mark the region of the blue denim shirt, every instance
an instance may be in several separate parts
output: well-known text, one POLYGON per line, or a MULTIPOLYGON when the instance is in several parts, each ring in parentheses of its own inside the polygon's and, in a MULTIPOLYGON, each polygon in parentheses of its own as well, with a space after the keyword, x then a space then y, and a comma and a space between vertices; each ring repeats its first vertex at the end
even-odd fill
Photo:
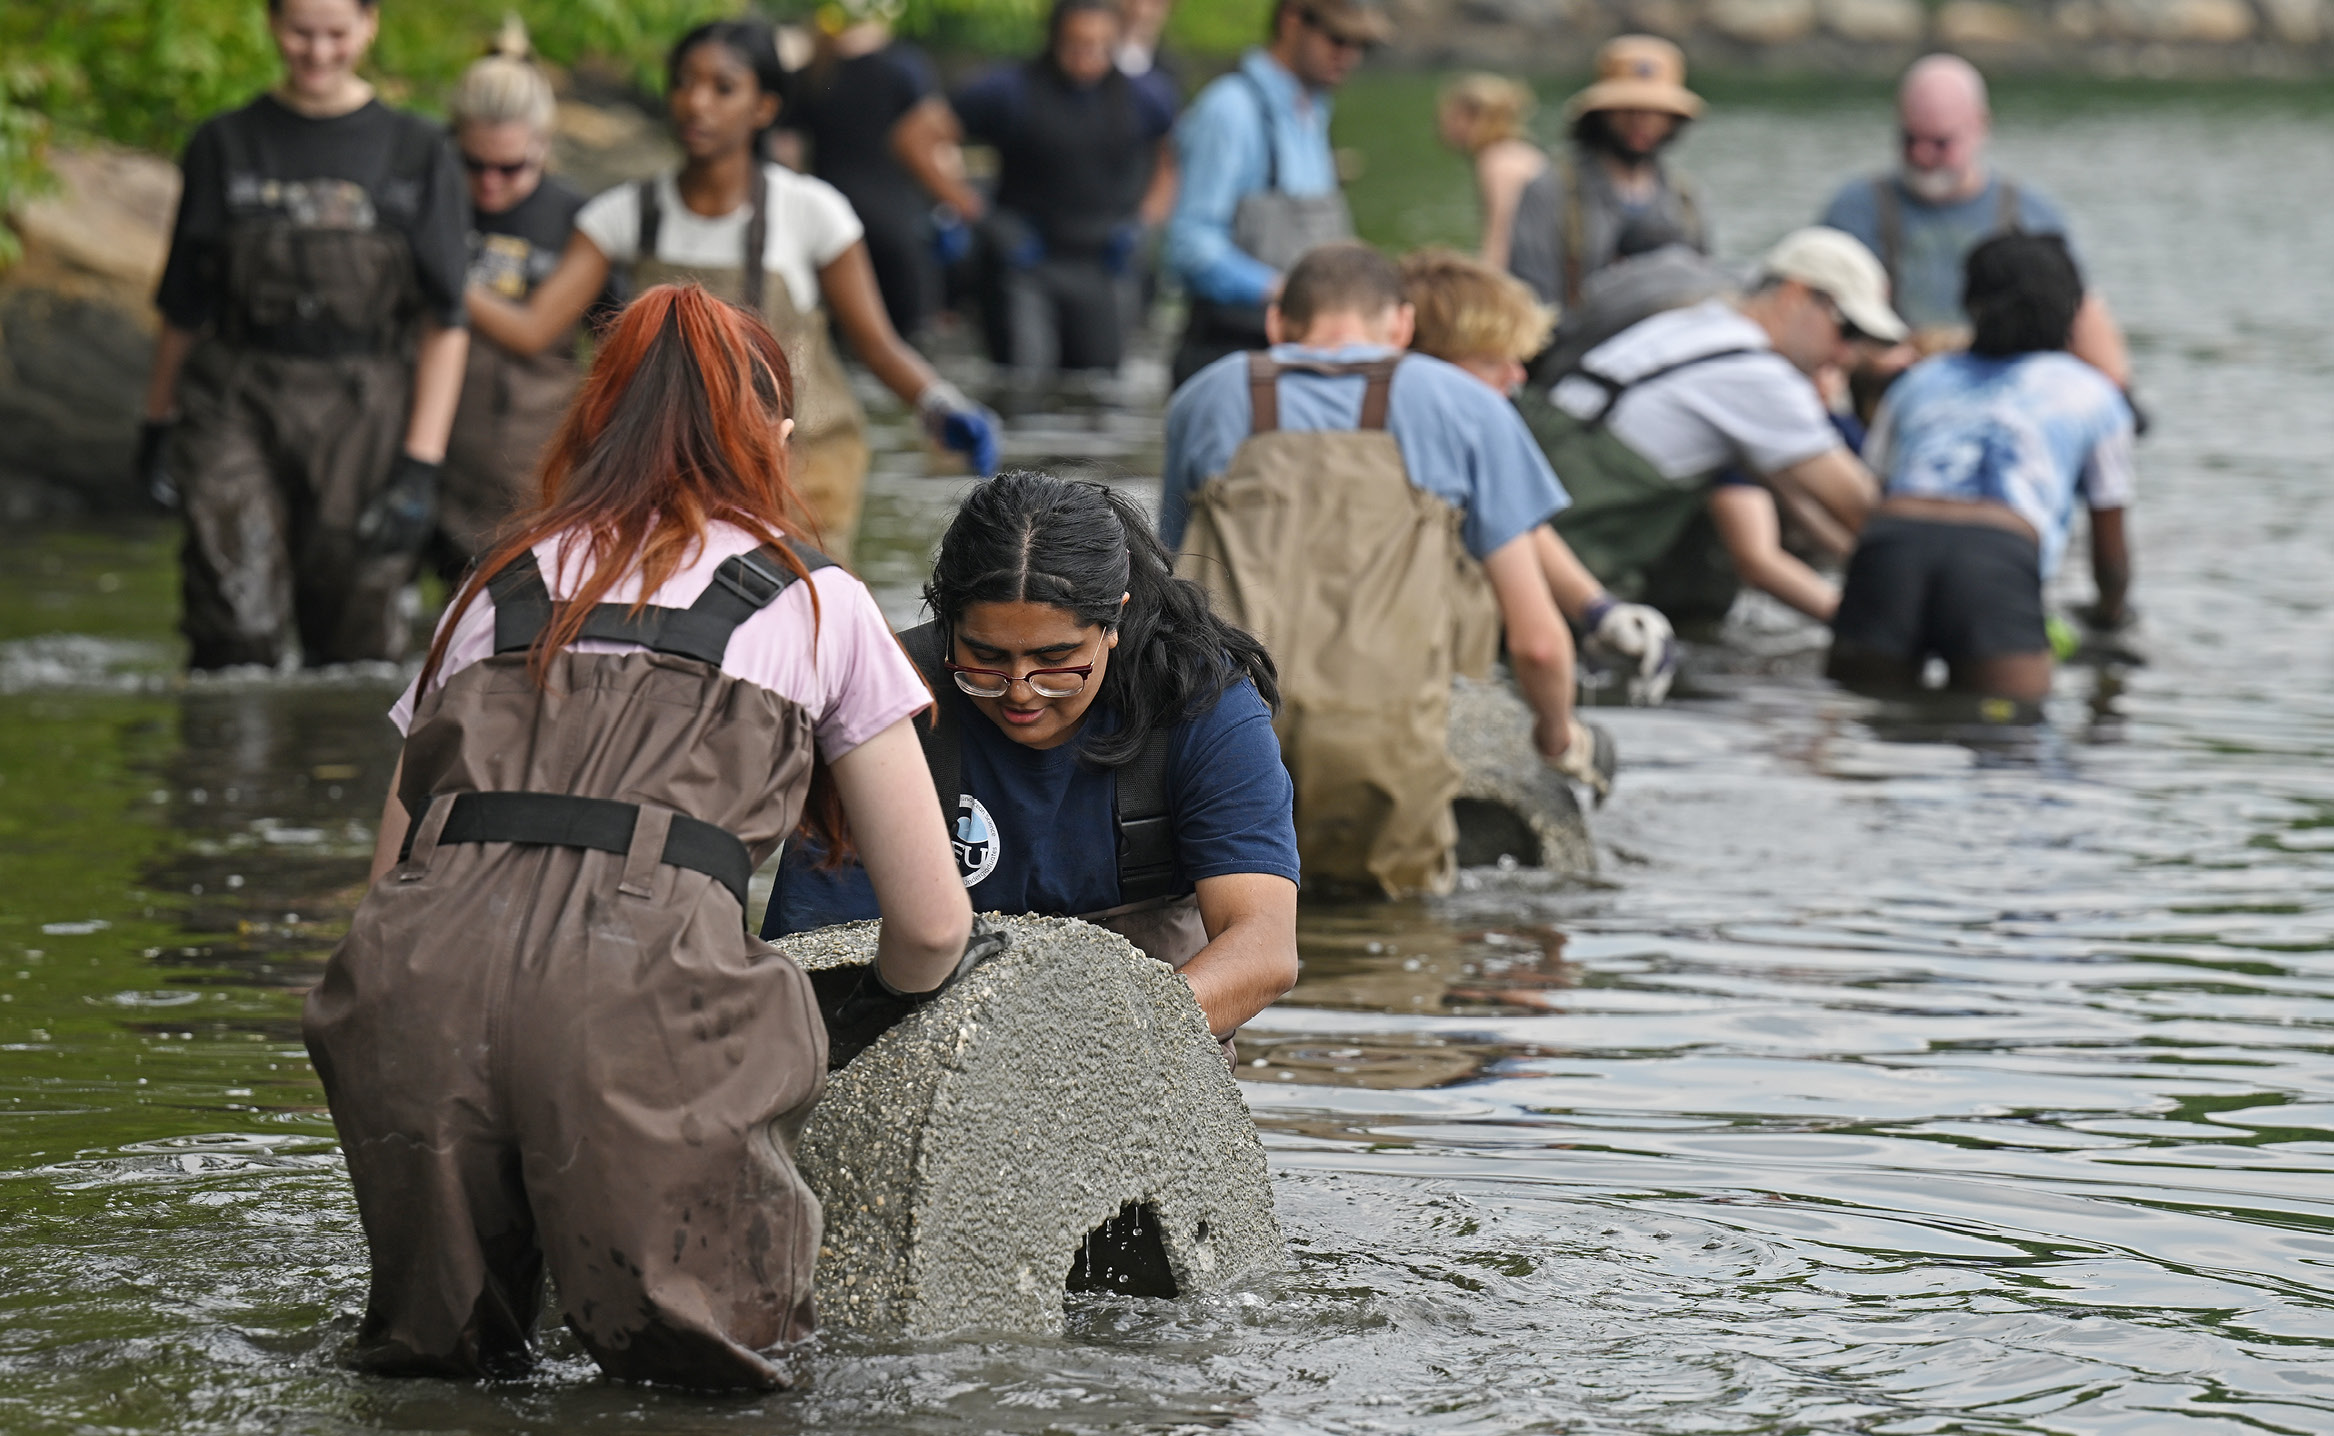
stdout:
POLYGON ((1294 76, 1260 49, 1245 54, 1237 71, 1209 83, 1185 112, 1174 130, 1181 184, 1165 236, 1165 261, 1191 294, 1223 304, 1261 304, 1279 272, 1236 248, 1231 234, 1235 211, 1243 197, 1265 190, 1276 157, 1280 191, 1297 196, 1328 194, 1339 187, 1329 136, 1331 101, 1325 92, 1306 92, 1294 76), (1271 108, 1269 138, 1264 110, 1256 101, 1260 86, 1271 108))

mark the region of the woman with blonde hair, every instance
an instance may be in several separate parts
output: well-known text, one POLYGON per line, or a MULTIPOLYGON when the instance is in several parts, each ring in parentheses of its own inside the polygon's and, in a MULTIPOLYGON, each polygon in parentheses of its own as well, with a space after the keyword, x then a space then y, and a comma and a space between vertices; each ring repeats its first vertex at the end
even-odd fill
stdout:
MULTIPOLYGON (((492 300, 523 302, 557 267, 587 196, 546 171, 557 112, 550 81, 532 61, 525 25, 514 15, 507 20, 491 51, 465 71, 449 103, 450 128, 465 172, 471 203, 465 304, 473 321, 492 300)), ((438 532, 432 556, 449 581, 483 553, 495 533, 532 495, 537 464, 578 384, 578 328, 571 326, 535 345, 512 344, 507 331, 479 332, 472 343, 441 480, 438 532)))
POLYGON ((1471 73, 1452 80, 1439 94, 1436 111, 1438 136, 1446 146, 1469 157, 1474 169, 1482 228, 1481 259, 1496 270, 1506 268, 1517 207, 1523 190, 1546 169, 1547 157, 1529 137, 1528 121, 1537 104, 1532 90, 1521 82, 1490 73, 1471 73))

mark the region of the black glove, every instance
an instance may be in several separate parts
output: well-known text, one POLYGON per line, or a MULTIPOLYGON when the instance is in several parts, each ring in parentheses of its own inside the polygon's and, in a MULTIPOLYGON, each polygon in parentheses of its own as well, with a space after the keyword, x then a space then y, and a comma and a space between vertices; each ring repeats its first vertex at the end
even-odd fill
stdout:
POLYGON ((175 420, 146 419, 141 422, 133 469, 133 481, 161 509, 174 512, 180 508, 180 491, 164 462, 168 438, 175 426, 175 420))
POLYGON ((840 1070, 869 1045, 916 1010, 942 995, 978 966, 1006 950, 1010 936, 976 916, 962 957, 953 972, 932 990, 905 994, 890 986, 873 962, 859 970, 858 982, 842 992, 833 1003, 821 1000, 821 1013, 829 1038, 828 1071, 840 1070))
POLYGON ((435 529, 440 465, 401 453, 392 467, 387 485, 359 512, 354 531, 361 550, 373 555, 396 555, 417 553, 435 529))

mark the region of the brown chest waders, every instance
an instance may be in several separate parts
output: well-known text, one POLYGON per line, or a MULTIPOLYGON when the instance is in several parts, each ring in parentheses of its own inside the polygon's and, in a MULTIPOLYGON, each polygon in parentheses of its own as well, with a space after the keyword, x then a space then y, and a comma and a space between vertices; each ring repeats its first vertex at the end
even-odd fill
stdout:
MULTIPOLYGON (((195 669, 282 662, 295 636, 307 664, 399 658, 409 637, 398 599, 415 566, 410 555, 369 555, 353 537, 357 515, 385 483, 404 440, 421 298, 414 263, 405 237, 372 221, 369 201, 311 225, 244 202, 239 184, 230 188, 231 220, 216 280, 221 293, 218 327, 199 337, 181 377, 169 462, 183 501, 182 623, 195 669)), ((220 127, 230 177, 258 174, 255 141, 232 115, 220 127)), ((422 139, 412 138, 397 156, 398 174, 420 173, 430 161, 422 139)))
MULTIPOLYGON (((794 964, 742 929, 744 881, 799 821, 813 763, 813 715, 795 702, 717 668, 733 630, 798 578, 779 553, 734 557, 690 609, 597 607, 584 635, 645 644, 647 652, 554 654, 545 687, 527 673, 529 650, 553 609, 530 555, 495 577, 496 651, 420 700, 405 748, 402 801, 416 820, 402 862, 372 886, 304 1009, 303 1033, 331 1104, 372 1257, 372 1283, 354 1357, 375 1372, 475 1377, 523 1365, 549 1273, 571 1329, 610 1376, 706 1388, 773 1387, 787 1379, 765 1352, 809 1333, 820 1208, 794 1169, 793 1145, 823 1085, 827 1044, 809 983, 794 964)), ((804 569, 828 560, 796 547, 804 569)))
POLYGON ((513 515, 537 498, 539 464, 581 380, 572 345, 558 345, 534 355, 519 355, 473 333, 460 398, 440 478, 439 528, 444 560, 457 571, 481 557, 491 545, 492 537, 513 515))
POLYGON ((1488 583, 1461 540, 1461 513, 1413 483, 1385 423, 1395 358, 1355 364, 1282 365, 1260 352, 1249 359, 1253 428, 1226 470, 1196 492, 1177 572, 1206 586, 1219 613, 1261 639, 1279 667, 1283 702, 1274 724, 1294 787, 1297 838, 1307 882, 1400 895, 1446 891, 1455 878, 1456 826, 1450 809, 1462 776, 1448 749, 1448 711, 1453 673, 1487 669, 1498 626, 1488 583), (1278 428, 1277 379, 1283 368, 1367 377, 1358 432, 1293 432, 1278 428))
POLYGON ((790 442, 792 486, 810 511, 805 515, 826 553, 848 564, 863 506, 865 482, 871 459, 865 417, 836 351, 824 307, 798 308, 783 275, 766 267, 767 217, 767 175, 757 166, 750 181, 750 217, 738 266, 679 265, 654 258, 661 225, 661 205, 654 180, 639 182, 640 236, 632 270, 636 291, 661 283, 697 283, 724 300, 761 312, 787 354, 793 377, 796 428, 790 442))

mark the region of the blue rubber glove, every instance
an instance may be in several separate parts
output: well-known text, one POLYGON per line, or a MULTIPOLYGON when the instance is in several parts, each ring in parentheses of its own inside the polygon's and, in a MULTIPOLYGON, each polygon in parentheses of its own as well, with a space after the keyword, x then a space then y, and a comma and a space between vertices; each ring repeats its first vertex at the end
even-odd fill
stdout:
POLYGON ((944 269, 951 268, 965 260, 971 253, 974 241, 973 230, 952 206, 938 205, 931 212, 932 235, 931 246, 935 261, 944 269))
POLYGON ((1114 227, 1103 251, 1101 261, 1106 271, 1114 276, 1123 275, 1129 271, 1142 243, 1145 230, 1139 221, 1129 219, 1114 227))
POLYGON ((919 396, 917 407, 927 435, 942 447, 964 454, 973 470, 985 479, 994 475, 998 466, 1001 422, 995 413, 971 400, 945 380, 936 380, 919 396))

